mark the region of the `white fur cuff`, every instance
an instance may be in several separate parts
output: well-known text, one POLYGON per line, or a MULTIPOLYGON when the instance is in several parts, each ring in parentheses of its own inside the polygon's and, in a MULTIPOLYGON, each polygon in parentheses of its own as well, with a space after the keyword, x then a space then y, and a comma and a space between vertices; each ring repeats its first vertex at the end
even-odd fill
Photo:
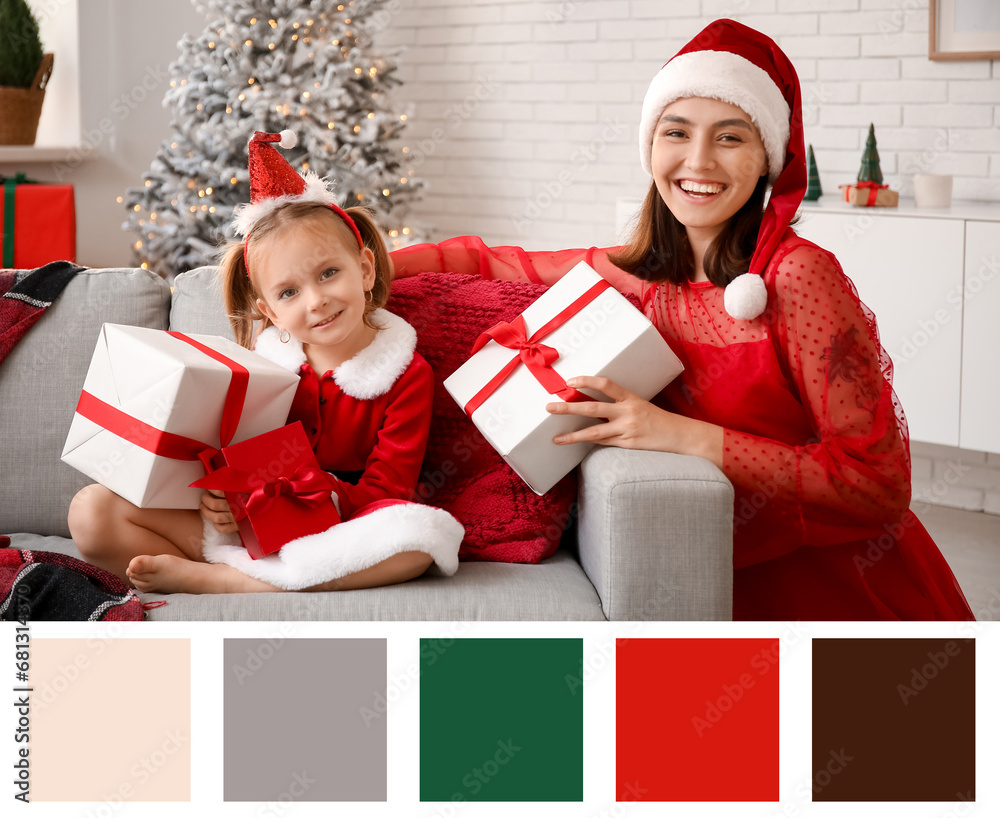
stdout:
POLYGON ((289 591, 301 590, 363 570, 404 551, 421 551, 431 556, 444 575, 454 575, 458 566, 458 550, 464 536, 464 527, 447 512, 440 509, 415 503, 399 503, 338 524, 323 532, 294 540, 284 545, 279 552, 254 560, 240 544, 222 543, 214 536, 210 538, 207 525, 203 553, 208 562, 227 564, 252 577, 289 591))

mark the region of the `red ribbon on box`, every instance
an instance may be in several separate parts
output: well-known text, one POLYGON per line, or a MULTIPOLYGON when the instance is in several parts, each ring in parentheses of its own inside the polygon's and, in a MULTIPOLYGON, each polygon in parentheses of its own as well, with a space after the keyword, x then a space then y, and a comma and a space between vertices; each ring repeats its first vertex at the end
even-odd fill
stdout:
POLYGON ((565 380, 551 366, 559 357, 558 350, 537 342, 564 324, 583 308, 612 286, 608 281, 602 280, 594 285, 528 338, 523 315, 510 322, 501 322, 481 334, 471 350, 473 355, 492 339, 504 347, 520 351, 519 355, 506 364, 463 408, 470 418, 522 362, 547 392, 568 402, 591 401, 590 397, 567 386, 565 380))
POLYGON ((247 514, 259 513, 268 507, 275 498, 286 497, 307 506, 318 506, 330 500, 330 494, 336 486, 336 478, 325 471, 307 464, 301 464, 289 475, 284 475, 262 483, 259 478, 255 479, 249 473, 233 467, 225 466, 191 484, 193 487, 249 494, 245 503, 247 514))
POLYGON ((888 188, 888 184, 878 184, 872 181, 860 181, 853 185, 846 185, 842 186, 844 190, 844 201, 850 202, 850 191, 852 187, 859 189, 868 189, 868 198, 866 206, 874 206, 877 200, 878 190, 888 188))
POLYGON ((297 421, 245 441, 225 447, 213 459, 209 467, 217 467, 204 477, 193 483, 194 488, 222 489, 236 520, 242 544, 252 559, 259 559, 281 549, 287 542, 324 531, 342 522, 331 493, 338 487, 338 479, 320 468, 301 423, 297 421))
MULTIPOLYGON (((178 460, 190 461, 199 460, 209 469, 208 461, 220 450, 202 442, 161 430, 133 417, 83 390, 75 412, 124 439, 156 455, 178 460)), ((179 332, 168 330, 168 334, 194 347, 205 354, 227 366, 232 372, 220 426, 220 448, 229 444, 240 422, 250 374, 246 368, 211 348, 179 332)))

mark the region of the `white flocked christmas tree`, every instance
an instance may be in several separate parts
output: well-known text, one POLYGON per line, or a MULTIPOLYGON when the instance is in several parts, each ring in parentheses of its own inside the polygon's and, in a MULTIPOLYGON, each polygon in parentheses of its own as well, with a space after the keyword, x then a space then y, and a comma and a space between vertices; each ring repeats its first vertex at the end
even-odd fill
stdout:
POLYGON ((411 242, 416 232, 407 219, 408 208, 418 194, 420 183, 412 178, 406 161, 409 150, 399 137, 407 116, 391 109, 388 90, 397 85, 395 52, 377 53, 372 46, 373 36, 389 22, 388 0, 193 0, 211 22, 200 36, 186 35, 179 44, 181 55, 170 67, 171 82, 163 103, 172 109, 172 136, 162 143, 141 186, 130 189, 120 199, 130 212, 124 227, 135 234, 133 245, 138 264, 167 276, 215 262, 218 243, 229 236, 234 206, 250 200, 247 143, 255 131, 295 131, 297 147, 282 153, 297 171, 310 170, 332 181, 342 206, 368 205, 386 231, 389 248, 411 242))

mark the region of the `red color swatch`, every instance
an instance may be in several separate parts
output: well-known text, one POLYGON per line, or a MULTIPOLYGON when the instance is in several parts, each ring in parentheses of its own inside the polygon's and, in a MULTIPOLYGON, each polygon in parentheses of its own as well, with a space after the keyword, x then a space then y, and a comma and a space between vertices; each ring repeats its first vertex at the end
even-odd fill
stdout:
POLYGON ((779 728, 778 639, 618 639, 617 644, 616 736, 617 740, 616 800, 620 801, 777 801, 779 796, 779 728))

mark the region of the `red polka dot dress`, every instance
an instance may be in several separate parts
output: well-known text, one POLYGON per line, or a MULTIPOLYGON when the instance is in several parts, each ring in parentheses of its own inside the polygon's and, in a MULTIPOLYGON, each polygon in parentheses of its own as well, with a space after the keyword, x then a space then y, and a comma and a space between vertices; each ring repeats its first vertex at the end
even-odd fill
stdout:
POLYGON ((709 282, 648 285, 613 266, 598 248, 532 254, 514 247, 486 248, 479 239, 469 237, 404 249, 392 254, 398 276, 438 270, 551 283, 580 261, 586 261, 622 291, 640 295, 646 313, 684 363, 685 371, 654 401, 665 408, 724 428, 723 471, 734 486, 734 618, 746 620, 949 620, 974 618, 954 575, 928 533, 910 510, 909 442, 905 418, 891 387, 892 364, 879 343, 874 319, 832 255, 788 230, 764 273, 769 308, 758 318, 738 321, 725 312, 722 289, 709 282))

